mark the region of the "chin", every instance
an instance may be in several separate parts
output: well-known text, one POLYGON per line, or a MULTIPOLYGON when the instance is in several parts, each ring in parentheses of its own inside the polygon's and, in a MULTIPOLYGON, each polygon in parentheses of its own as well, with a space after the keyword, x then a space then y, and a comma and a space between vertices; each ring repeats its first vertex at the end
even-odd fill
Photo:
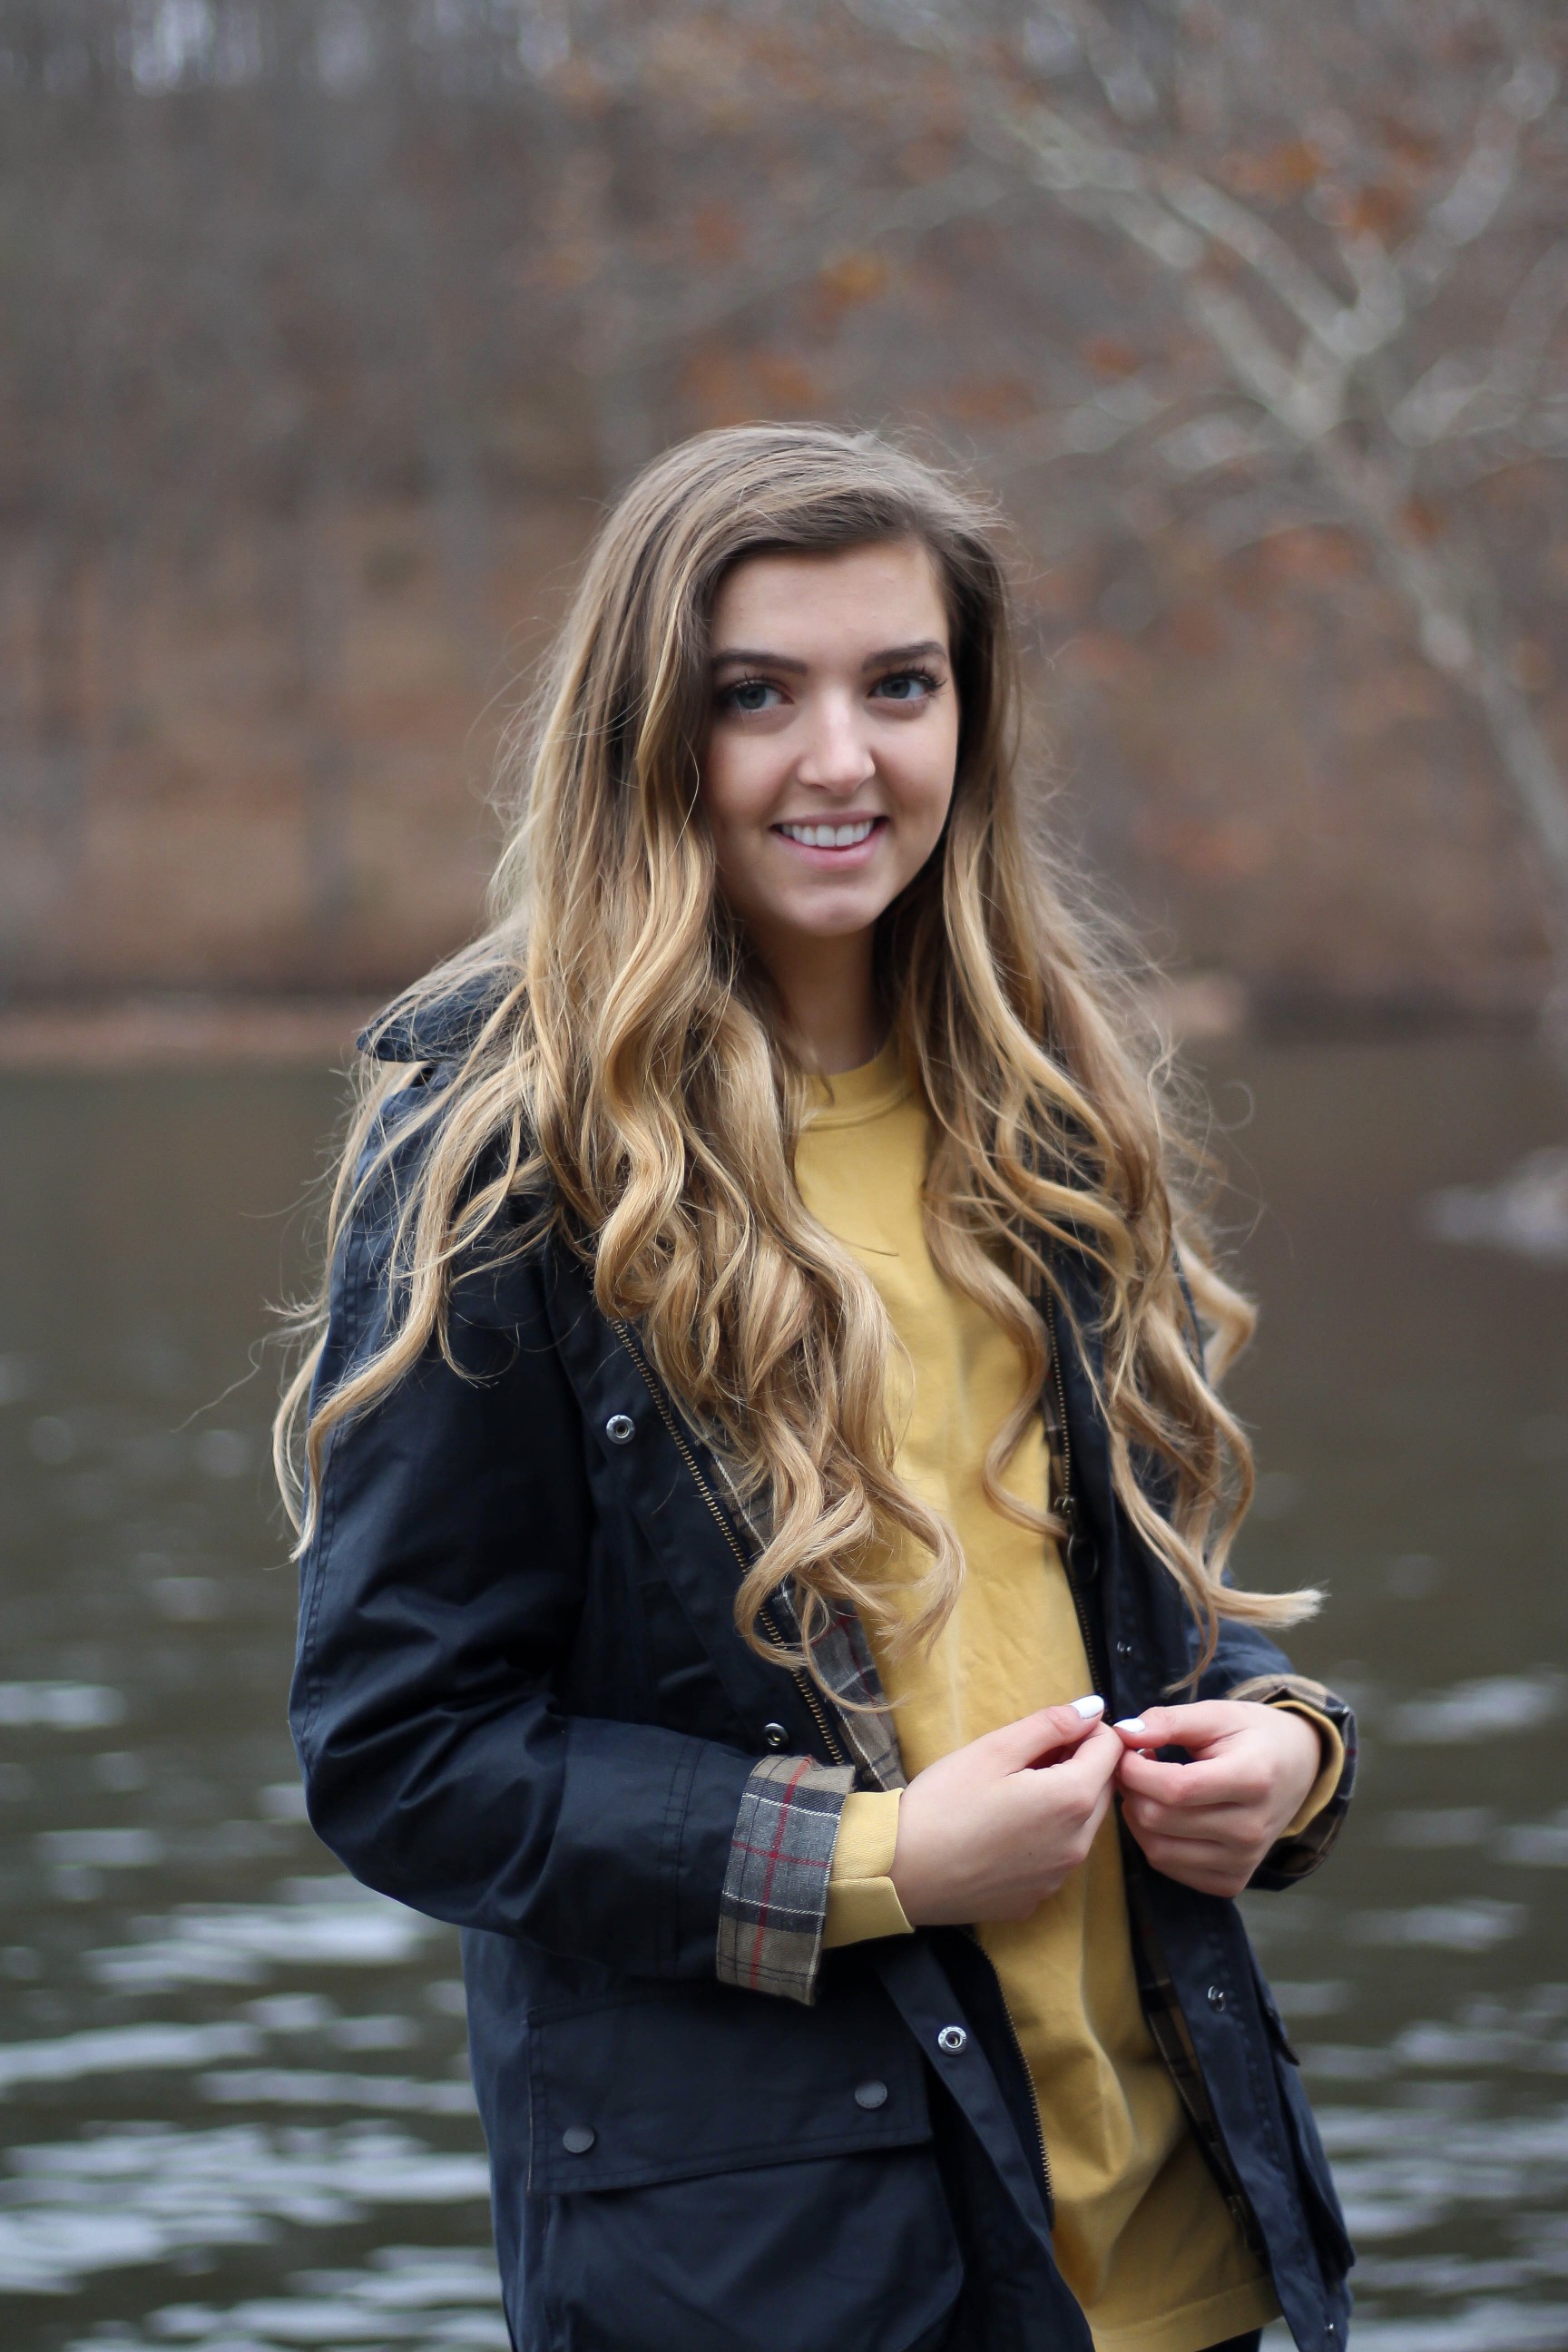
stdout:
POLYGON ((890 898, 879 895, 874 902, 828 909, 820 908, 782 913, 778 919, 801 933, 826 940, 850 936, 872 927, 891 902, 890 898))

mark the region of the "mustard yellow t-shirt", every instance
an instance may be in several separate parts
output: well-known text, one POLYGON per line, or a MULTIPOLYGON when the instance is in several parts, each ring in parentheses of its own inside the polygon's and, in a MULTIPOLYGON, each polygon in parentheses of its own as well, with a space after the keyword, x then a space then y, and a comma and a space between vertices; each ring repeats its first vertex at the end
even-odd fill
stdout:
MULTIPOLYGON (((1040 1707, 1088 1695, 1093 1685, 1069 1588, 1055 1546, 997 1513, 984 1497, 979 1473, 987 1445, 1015 1401, 1022 1373, 1015 1346, 990 1315, 944 1284, 930 1258, 919 1211, 928 1124, 889 1045, 872 1064, 836 1077, 801 1137, 796 1173, 806 1207, 854 1255, 879 1290, 905 1356, 889 1368, 901 1475, 955 1527, 967 1572, 955 1610, 933 1645, 897 1660, 878 1657, 909 1778, 954 1748, 1040 1707)), ((1273 2319, 1279 2308, 1267 2274, 1246 2246, 1190 2132, 1173 2082, 1151 2039, 1138 1999, 1117 1833, 1109 1819, 1085 1864, 1026 1922, 976 1923, 1018 2034, 1038 2104, 1056 2198, 1055 2249, 1065 2278, 1085 2309, 1098 2352, 1198 2352, 1273 2319)), ((887 1875, 896 1836, 898 1795, 865 1793, 848 1799, 835 1860, 827 1941, 837 1944, 908 1928, 887 1875)), ((1037 1417, 1007 1472, 1013 1492, 1044 1502, 1049 1459, 1037 1417)))

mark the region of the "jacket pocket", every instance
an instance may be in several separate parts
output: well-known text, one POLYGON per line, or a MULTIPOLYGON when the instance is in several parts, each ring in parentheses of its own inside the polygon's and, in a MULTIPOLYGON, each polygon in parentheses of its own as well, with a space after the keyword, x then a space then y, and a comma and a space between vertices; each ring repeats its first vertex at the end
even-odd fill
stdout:
POLYGON ((1300 2061, 1289 2041, 1272 1993, 1254 1959, 1254 1977, 1268 2037, 1286 2126, 1311 2236, 1327 2284, 1337 2284, 1352 2266, 1355 2258, 1329 2164, 1299 2069, 1300 2061))
POLYGON ((957 2301, 963 2266, 937 2169, 923 2063, 905 2028, 874 1983, 840 1984, 811 2011, 716 1985, 665 1986, 537 2014, 530 2021, 531 2192, 548 2199, 537 2282, 552 2352, 909 2352, 957 2301))

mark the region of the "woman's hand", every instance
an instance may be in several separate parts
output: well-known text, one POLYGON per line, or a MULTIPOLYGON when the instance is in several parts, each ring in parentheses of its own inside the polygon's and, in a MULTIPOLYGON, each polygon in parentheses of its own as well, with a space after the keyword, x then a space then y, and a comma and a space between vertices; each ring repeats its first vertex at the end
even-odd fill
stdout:
POLYGON ((1126 1824, 1152 1865, 1164 1875, 1205 1894, 1232 1897, 1240 1892, 1300 1807, 1322 1767, 1321 1742, 1310 1721, 1298 1713, 1264 1704, 1242 1701, 1201 1703, 1147 1711, 1111 1727, 1124 1746, 1117 1777, 1126 1824), (1180 1745, 1194 1758, 1190 1764, 1162 1763, 1142 1750, 1180 1745))
POLYGON ((1042 1710, 957 1749, 918 1774, 903 1792, 891 1878, 907 1918, 915 1926, 1025 1919, 1083 1862, 1110 1804, 1112 1779, 1125 1754, 1121 1741, 1098 1719, 1099 1703, 1085 1701, 1089 1715, 1069 1705, 1042 1710))

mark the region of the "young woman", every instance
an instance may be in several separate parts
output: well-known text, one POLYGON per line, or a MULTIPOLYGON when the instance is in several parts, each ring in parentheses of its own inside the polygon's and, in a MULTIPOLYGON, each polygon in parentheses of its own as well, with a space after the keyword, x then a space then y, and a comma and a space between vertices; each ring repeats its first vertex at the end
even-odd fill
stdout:
POLYGON ((329 1281, 283 1423, 303 1419, 301 1635, 290 1713, 317 1831, 365 1882, 459 1927, 509 2323, 527 2352, 1209 2352, 1284 2314, 1301 2352, 1341 2352, 1350 2249, 1289 2045, 1231 1898, 1314 1868, 1345 1810, 1354 1748, 1347 1709, 1296 1676, 1262 1629, 1310 1606, 1236 1588, 1224 1563, 1251 1481, 1246 1442, 1212 1382, 1248 1321, 1178 1198, 1162 1104, 1118 997, 1022 836, 1007 599, 993 523, 973 495, 874 436, 771 425, 704 435, 650 466, 610 517, 587 567, 521 761, 525 810, 497 876, 494 929, 366 1033, 366 1081, 332 1211, 329 1281))

